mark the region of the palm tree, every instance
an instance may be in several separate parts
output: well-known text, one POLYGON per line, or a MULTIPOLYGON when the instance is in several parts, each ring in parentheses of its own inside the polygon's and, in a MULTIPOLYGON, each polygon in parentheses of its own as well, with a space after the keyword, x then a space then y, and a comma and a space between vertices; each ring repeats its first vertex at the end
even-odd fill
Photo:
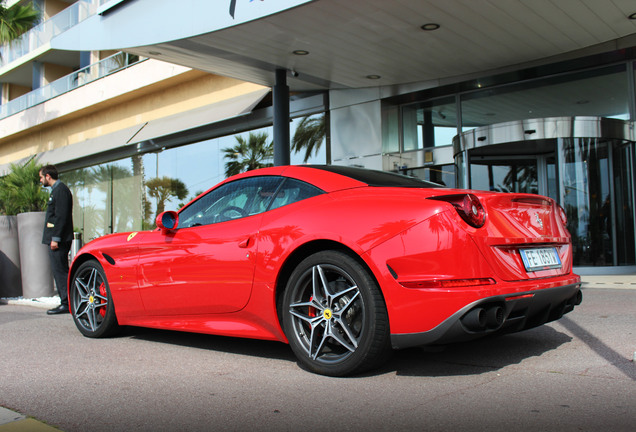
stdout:
POLYGON ((182 201, 188 194, 188 190, 185 184, 181 180, 164 176, 151 179, 146 182, 146 186, 148 189, 149 196, 157 199, 157 204, 156 213, 157 215, 163 212, 166 204, 171 198, 175 197, 182 201))
POLYGON ((317 154, 323 142, 326 135, 326 117, 324 114, 319 117, 311 117, 310 115, 303 117, 296 130, 292 142, 292 150, 297 153, 304 149, 305 151, 304 162, 308 161, 312 154, 317 154))
POLYGON ((15 4, 8 8, 4 7, 4 0, 0 4, 0 44, 5 44, 15 39, 28 30, 37 23, 40 17, 40 12, 34 8, 33 4, 29 3, 25 5, 15 4))
POLYGON ((273 142, 267 143, 268 137, 267 133, 254 133, 250 132, 248 140, 241 136, 236 136, 237 143, 234 147, 222 149, 225 154, 224 158, 229 160, 225 165, 225 173, 227 177, 243 172, 259 168, 273 166, 272 160, 274 155, 273 142))

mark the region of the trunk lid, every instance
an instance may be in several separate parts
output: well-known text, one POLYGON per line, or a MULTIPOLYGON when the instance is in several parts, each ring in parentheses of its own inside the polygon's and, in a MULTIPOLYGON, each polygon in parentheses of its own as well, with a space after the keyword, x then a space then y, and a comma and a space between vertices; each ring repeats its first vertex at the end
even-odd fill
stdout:
POLYGON ((560 209, 556 202, 550 198, 531 194, 469 191, 478 198, 486 212, 486 222, 482 228, 469 227, 468 231, 482 253, 491 264, 498 277, 507 281, 523 280, 556 276, 570 273, 572 266, 571 238, 560 215, 560 209))

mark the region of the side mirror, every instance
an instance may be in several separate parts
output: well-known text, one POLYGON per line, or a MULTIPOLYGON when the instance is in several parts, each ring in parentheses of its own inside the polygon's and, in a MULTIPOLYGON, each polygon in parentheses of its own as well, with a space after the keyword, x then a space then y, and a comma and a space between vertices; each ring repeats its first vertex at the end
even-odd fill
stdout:
POLYGON ((163 231, 168 231, 176 229, 178 225, 178 216, 177 212, 173 211, 164 211, 157 216, 155 221, 158 228, 159 228, 163 231))

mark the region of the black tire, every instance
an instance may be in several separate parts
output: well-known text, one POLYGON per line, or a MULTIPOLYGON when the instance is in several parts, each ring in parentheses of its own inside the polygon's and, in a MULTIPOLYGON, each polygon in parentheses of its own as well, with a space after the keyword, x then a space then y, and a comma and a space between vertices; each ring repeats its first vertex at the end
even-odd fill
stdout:
POLYGON ((117 320, 108 282, 102 267, 97 261, 91 260, 83 263, 73 275, 70 288, 70 304, 72 316, 77 327, 84 336, 92 338, 98 338, 112 336, 120 329, 117 320))
POLYGON ((366 268, 348 254, 337 251, 322 251, 310 256, 301 262, 291 274, 283 299, 283 325, 286 336, 300 364, 315 373, 332 376, 350 375, 378 367, 387 360, 391 353, 389 324, 386 306, 377 283, 366 268))

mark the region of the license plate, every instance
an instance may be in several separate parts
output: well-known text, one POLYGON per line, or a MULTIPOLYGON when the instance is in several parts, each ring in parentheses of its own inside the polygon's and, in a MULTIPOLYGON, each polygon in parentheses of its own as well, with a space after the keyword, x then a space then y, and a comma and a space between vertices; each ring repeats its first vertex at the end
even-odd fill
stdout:
POLYGON ((555 247, 548 248, 519 249, 526 271, 531 272, 555 268, 560 268, 562 265, 558 254, 555 247))

